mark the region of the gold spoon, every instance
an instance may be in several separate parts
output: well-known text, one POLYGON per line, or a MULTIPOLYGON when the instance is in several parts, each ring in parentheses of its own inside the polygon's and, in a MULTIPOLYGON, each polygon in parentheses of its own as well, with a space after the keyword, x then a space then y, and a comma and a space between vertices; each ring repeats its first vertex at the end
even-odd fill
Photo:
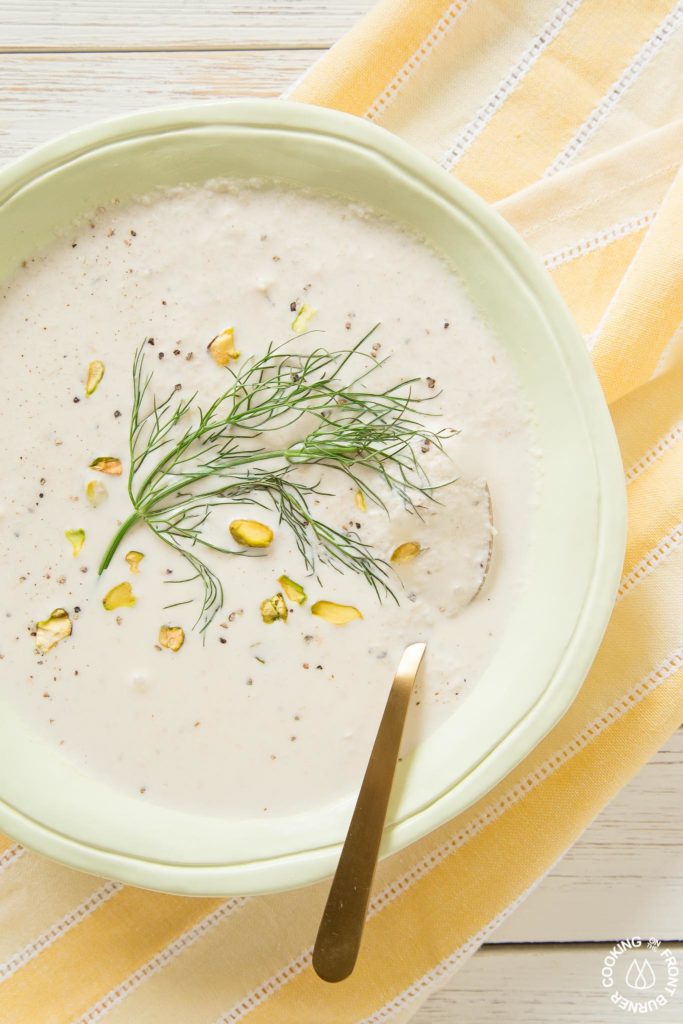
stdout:
POLYGON ((390 691, 320 924, 313 952, 313 967, 320 978, 329 982, 338 982, 350 976, 357 960, 376 864, 406 716, 414 682, 426 648, 425 643, 415 643, 408 646, 403 653, 390 691))

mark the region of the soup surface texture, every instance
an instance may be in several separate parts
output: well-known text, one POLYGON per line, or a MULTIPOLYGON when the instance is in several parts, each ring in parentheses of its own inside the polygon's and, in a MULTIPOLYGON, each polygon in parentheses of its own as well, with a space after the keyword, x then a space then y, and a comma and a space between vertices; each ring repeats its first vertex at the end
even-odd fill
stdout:
MULTIPOLYGON (((0 294, 0 397, 6 420, 0 443, 5 471, 0 506, 1 694, 62 756, 144 801, 215 815, 277 815, 330 803, 351 793, 360 781, 395 666, 406 642, 427 640, 428 649, 406 730, 405 750, 451 715, 488 665, 524 580, 537 471, 528 409, 506 354, 469 299, 452 268, 426 244, 380 216, 329 196, 287 190, 273 184, 215 182, 103 207, 21 268, 0 294), (265 432, 230 428, 233 476, 195 482, 183 493, 181 476, 156 475, 157 519, 132 523, 101 576, 101 558, 132 511, 128 489, 134 358, 146 387, 140 415, 170 394, 166 412, 179 413, 163 444, 145 460, 136 487, 239 375, 265 356, 269 342, 277 346, 294 395, 302 390, 306 354, 328 353, 338 367, 343 352, 361 343, 334 381, 372 395, 414 379, 392 394, 421 400, 400 413, 418 469, 413 511, 371 466, 344 473, 324 436, 313 465, 241 461, 247 451, 301 452, 301 441, 324 422, 310 410, 294 422, 277 410, 265 432), (317 560, 308 570, 277 491, 249 490, 255 474, 266 468, 305 491, 310 516, 352 543, 351 567, 317 560), (208 492, 205 521, 199 508, 187 536, 171 532, 186 495, 208 492), (168 539, 195 554, 224 591, 201 617, 207 582, 168 539), (51 647, 47 629, 64 627, 63 617, 41 626, 56 609, 64 609, 72 632, 51 647), (389 581, 381 601, 366 578, 368 565, 389 581), (214 499, 225 482, 245 488, 226 505, 214 499), (324 615, 350 617, 339 626, 324 615)), ((331 418, 349 416, 349 403, 331 395, 331 418)), ((308 530, 304 550, 315 556, 317 544, 308 530)), ((208 456, 195 446, 191 466, 208 456)))

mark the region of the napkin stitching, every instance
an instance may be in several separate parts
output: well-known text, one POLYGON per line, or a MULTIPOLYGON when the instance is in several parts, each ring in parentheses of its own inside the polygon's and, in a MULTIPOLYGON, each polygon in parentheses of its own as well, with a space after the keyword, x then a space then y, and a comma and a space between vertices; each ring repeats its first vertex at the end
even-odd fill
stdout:
POLYGON ((621 100, 625 94, 672 36, 683 19, 683 3, 679 1, 669 13, 642 47, 631 62, 586 119, 570 142, 545 171, 542 177, 550 177, 567 166, 583 148, 621 100))
POLYGON ((615 224, 590 236, 585 237, 576 242, 550 253, 543 257, 543 263, 547 270, 551 271, 581 257, 604 248, 617 241, 637 232, 650 225, 656 217, 659 208, 653 208, 641 214, 615 224))
POLYGON ((650 550, 628 575, 624 577, 620 586, 617 597, 617 603, 629 594, 633 588, 641 582, 660 564, 676 551, 683 538, 683 521, 656 546, 650 550))
POLYGON ((0 965, 0 979, 6 980, 83 920, 89 916, 102 904, 123 888, 122 884, 115 882, 109 882, 94 892, 78 906, 66 914, 57 922, 35 939, 16 952, 0 965))
POLYGON ((247 994, 240 1003, 226 1011, 212 1023, 214 1024, 236 1024, 245 1016, 264 1002, 275 992, 283 987, 310 966, 312 962, 312 946, 290 961, 287 965, 260 985, 247 994))
POLYGON ((18 844, 14 844, 4 851, 0 857, 0 874, 13 864, 17 862, 26 852, 24 848, 18 844))
POLYGON ((631 483, 667 453, 683 436, 683 420, 681 420, 641 457, 626 471, 625 476, 627 483, 631 483))
POLYGON ((107 1014, 150 976, 154 975, 184 950, 188 948, 225 918, 249 901, 242 896, 228 900, 165 947, 87 1010, 74 1024, 94 1024, 107 1014))
POLYGON ((425 58, 431 54, 467 8, 471 0, 456 0, 449 7, 417 49, 404 64, 367 111, 364 116, 371 120, 382 114, 401 91, 403 87, 422 63, 425 58))
POLYGON ((566 0, 544 24, 539 32, 517 62, 511 68, 486 101, 455 138, 441 159, 442 166, 447 170, 451 170, 471 146, 550 44, 557 36, 567 21, 575 12, 584 0, 566 0))
POLYGON ((494 931, 533 893, 564 856, 564 854, 518 897, 461 946, 393 999, 369 1016, 356 1024, 381 1024, 416 1001, 427 997, 433 990, 438 988, 440 979, 448 976, 459 966, 471 957, 494 931))

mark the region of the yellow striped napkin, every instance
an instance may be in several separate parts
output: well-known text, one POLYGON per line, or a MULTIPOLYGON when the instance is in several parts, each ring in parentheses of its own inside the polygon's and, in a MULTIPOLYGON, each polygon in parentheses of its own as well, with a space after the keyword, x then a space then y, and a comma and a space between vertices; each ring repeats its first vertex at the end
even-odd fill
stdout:
POLYGON ((504 782, 466 813, 380 867, 360 964, 351 980, 332 989, 317 980, 310 967, 310 949, 327 886, 271 897, 227 900, 186 899, 153 894, 80 875, 0 840, 0 1021, 5 1024, 229 1024, 376 1024, 407 1021, 424 998, 472 953, 681 721, 683 714, 683 293, 683 180, 677 176, 683 135, 674 118, 681 113, 683 4, 665 0, 385 0, 294 89, 296 99, 333 106, 373 119, 414 143, 498 207, 544 262, 573 311, 591 350, 618 429, 629 493, 630 527, 624 574, 609 631, 579 698, 558 726, 504 782))

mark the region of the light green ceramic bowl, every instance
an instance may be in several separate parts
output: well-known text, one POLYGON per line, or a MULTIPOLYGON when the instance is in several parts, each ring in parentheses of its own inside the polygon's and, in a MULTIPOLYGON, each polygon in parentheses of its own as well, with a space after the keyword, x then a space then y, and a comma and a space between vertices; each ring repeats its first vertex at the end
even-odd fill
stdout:
MULTIPOLYGON (((513 232, 484 202, 405 143, 367 122, 327 110, 281 102, 240 101, 146 111, 84 128, 45 146, 0 171, 0 280, 81 214, 114 197, 125 198, 162 185, 204 181, 212 177, 276 175, 295 184, 329 188, 376 207, 430 239, 458 269, 472 297, 509 352, 534 411, 543 462, 540 507, 534 523, 529 577, 505 635, 481 681, 448 721, 401 764, 383 849, 386 855, 423 836, 477 800, 528 754, 571 704, 597 650, 613 604, 622 562, 625 532, 625 498, 620 459, 610 419, 582 339, 547 275, 513 232)), ((0 828, 30 847, 77 868, 147 887, 189 894, 232 894, 281 890, 315 881, 333 871, 354 797, 306 813, 265 822, 256 818, 223 820, 173 811, 136 801, 83 774, 47 746, 6 705, 0 715, 0 828)))

